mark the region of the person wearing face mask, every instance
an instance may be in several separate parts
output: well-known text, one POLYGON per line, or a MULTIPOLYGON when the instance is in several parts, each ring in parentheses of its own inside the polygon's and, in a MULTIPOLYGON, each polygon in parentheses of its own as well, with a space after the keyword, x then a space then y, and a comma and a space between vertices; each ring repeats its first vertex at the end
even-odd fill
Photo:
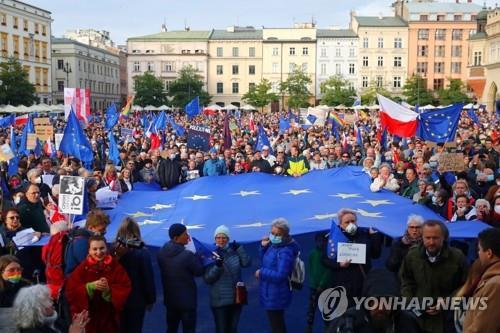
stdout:
POLYGON ((357 216, 354 210, 343 208, 337 213, 338 219, 338 227, 347 241, 346 242, 366 245, 366 264, 353 264, 349 261, 337 262, 336 258, 330 258, 325 251, 322 260, 323 264, 331 270, 332 279, 330 287, 341 286, 345 287, 349 306, 354 306, 353 297, 360 297, 362 292, 362 286, 367 273, 371 270, 372 264, 371 260, 380 257, 381 251, 382 236, 375 230, 371 228, 359 228, 357 222, 357 216))
POLYGON ((161 159, 158 169, 158 177, 160 185, 163 190, 167 190, 172 188, 176 186, 180 183, 181 179, 182 168, 181 164, 178 160, 176 155, 173 149, 167 149, 167 156, 161 159))
POLYGON ((456 210, 450 221, 466 221, 475 220, 477 217, 477 213, 475 207, 470 205, 468 196, 464 194, 456 195, 455 202, 456 200, 456 210))
POLYGON ((479 199, 475 201, 475 206, 477 214, 477 219, 486 223, 492 226, 496 227, 500 226, 500 221, 495 221, 492 212, 490 203, 487 200, 483 199, 479 199))
POLYGON ((284 313, 285 309, 290 305, 292 296, 292 290, 289 283, 289 278, 293 270, 295 259, 299 253, 299 246, 291 236, 288 222, 284 218, 279 218, 272 222, 270 234, 262 239, 261 244, 261 253, 262 265, 260 269, 255 272, 255 276, 259 281, 259 296, 261 306, 266 310, 270 327, 272 333, 285 333, 286 329, 284 313))
POLYGON ((242 308, 242 304, 236 304, 236 287, 237 283, 242 281, 241 272, 242 268, 249 267, 251 263, 251 259, 246 252, 243 246, 234 241, 231 242, 230 231, 225 225, 221 225, 216 228, 214 235, 216 248, 215 251, 215 263, 208 266, 205 270, 204 277, 204 281, 210 285, 210 305, 214 318, 216 328, 215 333, 230 333, 237 332, 238 324, 242 308))
POLYGON ((17 257, 10 255, 4 255, 0 257, 0 272, 1 276, 0 281, 0 308, 12 307, 15 298, 17 294, 20 289, 27 286, 31 284, 28 280, 22 278, 22 268, 19 260, 17 257))
POLYGON ((493 220, 496 221, 497 224, 496 225, 500 224, 500 195, 497 195, 494 200, 494 205, 492 211, 493 220))
POLYGON ((40 198, 44 199, 44 200, 48 198, 48 194, 51 192, 51 188, 46 184, 43 183, 41 175, 41 171, 37 169, 32 169, 28 171, 27 176, 29 183, 38 185, 38 186, 40 190, 40 198))
POLYGON ((210 159, 206 160, 203 166, 203 176, 218 176, 225 175, 227 174, 227 170, 226 163, 222 160, 218 158, 218 151, 215 146, 209 150, 210 155, 210 159))

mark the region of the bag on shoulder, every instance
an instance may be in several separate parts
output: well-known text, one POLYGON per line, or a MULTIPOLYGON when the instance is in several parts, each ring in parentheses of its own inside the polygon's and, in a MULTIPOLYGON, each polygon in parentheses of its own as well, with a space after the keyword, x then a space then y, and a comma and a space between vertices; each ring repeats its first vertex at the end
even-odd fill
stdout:
POLYGON ((295 289, 300 290, 303 288, 305 277, 305 265, 303 261, 301 260, 300 255, 300 251, 295 258, 294 262, 294 266, 291 275, 289 279, 290 283, 291 289, 295 289))
POLYGON ((54 300, 57 299, 59 291, 65 280, 64 271, 64 254, 68 241, 68 231, 62 231, 51 236, 48 243, 42 247, 42 259, 45 264, 45 270, 46 282, 51 292, 51 295, 54 300))

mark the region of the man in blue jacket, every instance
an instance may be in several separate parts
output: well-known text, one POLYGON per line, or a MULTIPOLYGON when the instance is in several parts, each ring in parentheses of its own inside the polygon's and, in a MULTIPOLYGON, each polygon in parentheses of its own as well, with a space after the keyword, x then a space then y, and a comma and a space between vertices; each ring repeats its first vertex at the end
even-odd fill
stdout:
POLYGON ((206 160, 203 167, 203 176, 215 176, 226 175, 227 173, 227 169, 224 160, 219 159, 217 154, 217 150, 213 147, 210 151, 210 159, 206 160))

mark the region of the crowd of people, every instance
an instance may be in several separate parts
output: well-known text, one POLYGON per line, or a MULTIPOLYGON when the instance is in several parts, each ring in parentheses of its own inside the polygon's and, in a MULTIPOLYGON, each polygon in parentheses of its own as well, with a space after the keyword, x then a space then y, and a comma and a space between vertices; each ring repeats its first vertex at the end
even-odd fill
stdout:
MULTIPOLYGON (((375 230, 358 228, 356 211, 344 209, 338 213, 338 226, 349 242, 367 244, 366 264, 339 263, 327 256, 327 233, 316 234, 316 246, 309 255, 306 272, 311 295, 304 322, 307 332, 312 332, 318 299, 323 290, 343 285, 349 298, 349 308, 345 315, 325 325, 325 332, 347 332, 351 324, 360 332, 400 332, 404 329, 413 332, 494 332, 500 329, 493 318, 494 300, 486 311, 467 311, 457 320, 434 304, 418 315, 403 312, 366 311, 353 308, 353 297, 365 296, 448 297, 460 289, 458 296, 467 297, 483 294, 498 300, 500 203, 500 150, 499 115, 485 110, 477 110, 480 123, 475 125, 464 110, 454 143, 436 145, 416 138, 400 138, 381 132, 377 111, 359 112, 354 124, 301 125, 293 112, 201 115, 189 120, 182 112, 170 115, 177 126, 201 125, 210 127, 210 150, 204 151, 188 147, 187 137, 169 124, 160 132, 162 149, 153 149, 140 113, 122 119, 112 131, 119 145, 119 162, 114 164, 109 158, 108 132, 104 128, 104 113, 96 113, 85 130, 95 156, 91 166, 59 151, 53 156, 31 152, 20 158, 14 171, 2 161, 2 224, 0 228, 0 307, 12 310, 12 326, 22 332, 141 332, 145 314, 157 301, 150 254, 142 240, 138 223, 126 217, 111 245, 103 237, 110 218, 99 208, 96 192, 104 187, 120 194, 134 190, 136 182, 158 183, 163 191, 200 177, 227 176, 257 172, 293 177, 330 168, 359 166, 371 180, 370 191, 388 190, 428 207, 449 222, 427 221, 416 215, 409 216, 406 234, 393 241, 385 270, 372 269, 371 260, 381 256, 383 236, 375 230), (54 220, 54 206, 58 204, 60 178, 63 174, 85 177, 85 227, 70 229, 66 219, 54 220), (472 263, 466 243, 448 240, 447 223, 477 220, 494 227, 479 234, 478 259, 472 263), (13 240, 17 233, 30 228, 34 230, 34 240, 50 235, 49 245, 20 248, 13 240), (452 171, 443 169, 440 156, 448 152, 463 154, 463 169, 452 171), (254 124, 259 124, 266 133, 270 144, 256 146, 258 131, 254 124), (224 120, 231 122, 232 146, 225 147, 224 120), (132 135, 122 136, 122 128, 132 129, 132 135), (286 129, 279 125, 283 119, 291 120, 286 129), (57 255, 59 249, 59 267, 53 263, 57 255), (29 310, 34 316, 23 316, 29 310)), ((293 292, 289 281, 301 246, 292 238, 289 222, 280 219, 273 221, 270 233, 261 240, 261 258, 250 258, 242 245, 231 239, 231 231, 221 224, 214 232, 214 246, 209 264, 200 254, 185 249, 191 238, 183 224, 172 224, 169 230, 169 240, 160 250, 158 256, 166 309, 167 332, 177 332, 181 324, 185 333, 196 331, 197 296, 195 278, 200 276, 210 286, 209 303, 213 313, 216 332, 236 332, 244 302, 242 272, 253 260, 261 264, 254 277, 259 281, 260 305, 266 310, 271 332, 286 332, 285 310, 290 304, 293 292)), ((11 143, 10 130, 0 129, 0 144, 11 143)), ((63 133, 65 122, 61 119, 53 119, 55 131, 63 133)), ((18 138, 23 128, 15 128, 18 138)))

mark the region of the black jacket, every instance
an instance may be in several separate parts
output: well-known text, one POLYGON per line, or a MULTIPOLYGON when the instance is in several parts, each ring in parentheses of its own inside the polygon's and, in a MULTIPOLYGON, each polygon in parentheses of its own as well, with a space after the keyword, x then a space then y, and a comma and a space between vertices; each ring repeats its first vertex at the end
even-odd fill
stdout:
POLYGON ((272 173, 273 170, 267 160, 261 158, 261 159, 252 161, 250 167, 251 171, 255 167, 259 168, 260 172, 268 173, 272 173))
POLYGON ((191 252, 185 249, 183 245, 170 241, 162 247, 158 253, 158 261, 160 269, 164 294, 164 304, 168 307, 183 310, 192 310, 196 309, 197 303, 197 287, 194 278, 200 276, 204 273, 204 268, 200 259, 191 252))
POLYGON ((2 291, 0 291, 0 307, 4 308, 5 307, 12 307, 13 305, 14 300, 19 290, 22 288, 30 285, 28 281, 22 279, 19 283, 15 284, 11 283, 7 281, 3 281, 4 287, 2 291))
POLYGON ((181 171, 181 165, 178 160, 165 159, 161 159, 159 163, 158 171, 158 175, 161 187, 170 189, 170 188, 174 187, 180 183, 181 171))
POLYGON ((387 269, 392 272, 398 273, 403 260, 412 245, 413 244, 404 244, 400 238, 393 241, 390 252, 385 264, 387 269))

